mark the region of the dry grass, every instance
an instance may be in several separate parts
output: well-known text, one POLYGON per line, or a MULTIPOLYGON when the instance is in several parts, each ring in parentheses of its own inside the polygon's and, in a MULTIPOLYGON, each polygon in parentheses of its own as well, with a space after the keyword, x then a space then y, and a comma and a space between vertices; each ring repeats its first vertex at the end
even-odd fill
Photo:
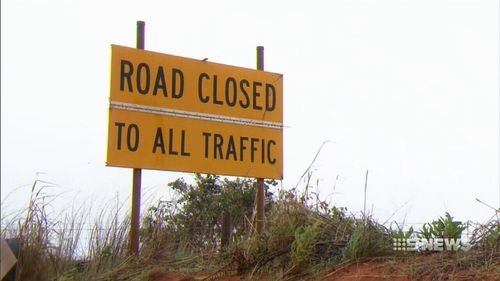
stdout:
POLYGON ((383 227, 366 213, 360 218, 348 214, 345 209, 327 206, 316 197, 314 201, 306 194, 298 195, 294 192, 282 192, 272 205, 266 217, 266 231, 261 235, 256 234, 248 217, 247 229, 235 236, 231 247, 226 252, 218 249, 203 254, 196 250, 196 244, 183 240, 179 243, 179 236, 171 230, 182 226, 167 227, 158 223, 152 232, 143 231, 141 253, 138 257, 128 257, 128 235, 130 226, 126 209, 118 200, 110 201, 94 216, 89 208, 75 206, 59 216, 51 217, 51 203, 54 197, 45 194, 46 184, 37 181, 33 184, 31 199, 26 210, 6 221, 2 218, 5 227, 2 231, 2 236, 19 237, 20 251, 16 280, 39 281, 51 280, 68 281, 93 280, 138 281, 152 280, 154 273, 169 271, 213 271, 212 278, 221 275, 245 275, 248 279, 263 273, 282 280, 301 279, 307 275, 319 277, 353 262, 372 257, 386 256, 389 267, 392 260, 394 269, 399 266, 402 273, 414 279, 445 280, 450 276, 477 278, 495 270, 500 277, 500 256, 499 252, 500 234, 498 214, 487 223, 476 227, 473 238, 476 247, 468 252, 434 254, 420 257, 415 254, 394 254, 391 250, 391 231, 383 227))
POLYGON ((36 180, 32 186, 30 199, 27 209, 9 218, 3 217, 2 238, 13 237, 18 239, 20 248, 16 272, 16 280, 36 281, 51 280, 86 280, 90 276, 97 276, 101 272, 111 268, 126 259, 128 220, 119 221, 115 211, 121 211, 116 208, 103 208, 88 229, 91 210, 83 205, 78 208, 73 207, 59 216, 53 214, 51 205, 57 196, 47 195, 45 191, 51 184, 36 180), (83 235, 88 233, 88 237, 84 239, 83 235), (81 279, 77 276, 86 276, 81 279))

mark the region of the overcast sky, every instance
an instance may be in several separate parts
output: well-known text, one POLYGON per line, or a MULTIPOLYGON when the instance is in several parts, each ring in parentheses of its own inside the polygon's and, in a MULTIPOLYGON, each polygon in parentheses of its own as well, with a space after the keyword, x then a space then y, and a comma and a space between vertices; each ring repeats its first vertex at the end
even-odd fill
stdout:
MULTIPOLYGON (((131 192, 132 169, 105 167, 109 101, 111 44, 135 47, 136 20, 146 21, 146 49, 154 51, 255 69, 255 46, 265 46, 265 70, 284 74, 284 173, 283 188, 294 187, 323 142, 327 141, 312 169, 312 184, 326 200, 355 212, 362 210, 365 173, 369 169, 367 201, 376 218, 383 222, 399 209, 393 219, 415 222, 427 221, 442 215, 445 211, 462 220, 484 221, 493 215, 492 210, 475 202, 475 197, 494 206, 499 207, 499 0, 460 0, 282 1, 69 1, 1 0, 1 185, 2 209, 23 204, 35 177, 58 184, 53 193, 78 194, 78 198, 110 198, 118 194, 125 199, 131 192)), ((143 171, 143 188, 159 195, 168 194, 166 183, 178 177, 191 178, 189 174, 152 171, 143 171)))

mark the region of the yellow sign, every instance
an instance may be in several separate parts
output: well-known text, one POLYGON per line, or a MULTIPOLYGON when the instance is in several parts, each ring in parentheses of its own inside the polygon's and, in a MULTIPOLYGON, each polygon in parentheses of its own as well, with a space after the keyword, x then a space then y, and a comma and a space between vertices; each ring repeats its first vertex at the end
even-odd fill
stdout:
POLYGON ((114 166, 243 176, 279 179, 283 179, 283 147, 282 128, 283 114, 282 75, 278 74, 168 55, 118 46, 112 46, 111 89, 107 165, 114 166))

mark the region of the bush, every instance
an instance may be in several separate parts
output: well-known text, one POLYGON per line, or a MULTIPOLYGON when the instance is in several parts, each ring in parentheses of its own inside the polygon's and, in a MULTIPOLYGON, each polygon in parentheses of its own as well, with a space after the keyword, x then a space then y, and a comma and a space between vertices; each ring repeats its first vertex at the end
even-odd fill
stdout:
POLYGON ((461 235, 465 227, 460 221, 454 221, 452 216, 447 212, 446 212, 444 217, 441 217, 431 223, 427 223, 423 225, 419 233, 421 237, 428 239, 433 238, 461 238, 461 235))
MULTIPOLYGON (((255 179, 249 179, 221 180, 219 176, 195 174, 195 185, 188 184, 181 178, 169 183, 169 187, 178 193, 177 201, 167 202, 160 202, 155 206, 149 208, 143 221, 142 233, 144 241, 161 240, 167 237, 169 241, 175 241, 175 249, 197 253, 217 252, 222 249, 223 219, 225 215, 229 218, 230 234, 235 236, 233 240, 243 239, 249 231, 253 228, 251 219, 253 214, 256 185, 255 179)), ((268 204, 273 204, 272 195, 269 191, 269 187, 277 183, 273 181, 265 181, 266 197, 268 204)))
POLYGON ((391 236, 388 230, 384 227, 376 222, 372 218, 369 217, 355 220, 353 230, 348 243, 343 253, 343 259, 359 259, 365 257, 369 257, 380 256, 388 254, 392 248, 391 236))

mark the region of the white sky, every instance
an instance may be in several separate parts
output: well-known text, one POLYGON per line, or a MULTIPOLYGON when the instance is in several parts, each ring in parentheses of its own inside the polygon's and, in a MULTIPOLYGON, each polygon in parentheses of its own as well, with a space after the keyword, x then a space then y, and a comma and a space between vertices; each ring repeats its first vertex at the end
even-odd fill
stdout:
MULTIPOLYGON (((78 194, 78 198, 128 196, 131 191, 131 169, 105 167, 110 67, 110 44, 135 47, 136 20, 146 21, 146 49, 154 51, 251 68, 255 68, 255 46, 265 45, 265 69, 284 74, 284 122, 288 127, 284 132, 285 189, 294 187, 323 141, 328 141, 313 168, 313 182, 325 199, 356 212, 362 209, 365 170, 369 169, 368 204, 380 221, 384 221, 400 207, 404 205, 394 218, 411 222, 429 221, 447 211, 460 220, 485 221, 493 212, 473 200, 478 198, 494 206, 499 206, 499 0, 460 0, 283 1, 69 1, 1 0, 1 185, 2 209, 25 203, 30 185, 36 177, 57 183, 54 193, 78 194), (14 194, 5 200, 6 195, 15 189, 14 194)), ((180 176, 191 177, 187 174, 167 172, 143 171, 143 188, 167 195, 166 183, 180 176)))

